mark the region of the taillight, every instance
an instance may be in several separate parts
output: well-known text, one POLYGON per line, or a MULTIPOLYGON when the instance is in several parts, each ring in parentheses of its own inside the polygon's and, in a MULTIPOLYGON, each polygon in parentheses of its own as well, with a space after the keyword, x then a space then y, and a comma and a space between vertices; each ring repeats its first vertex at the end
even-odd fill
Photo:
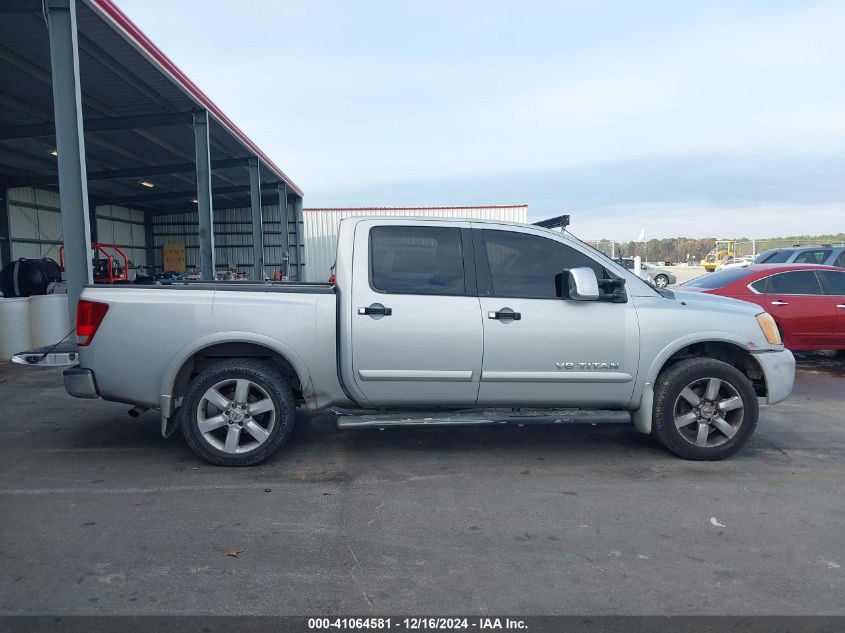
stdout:
POLYGON ((77 306, 77 341, 79 346, 86 346, 90 344, 94 337, 109 308, 108 304, 80 299, 77 306))

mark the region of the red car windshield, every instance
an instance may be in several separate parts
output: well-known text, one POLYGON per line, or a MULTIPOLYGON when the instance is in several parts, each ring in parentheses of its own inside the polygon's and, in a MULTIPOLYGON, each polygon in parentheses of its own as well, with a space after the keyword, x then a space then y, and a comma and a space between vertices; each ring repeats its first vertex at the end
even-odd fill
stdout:
POLYGON ((709 290, 721 288, 742 278, 749 275, 747 268, 731 268, 722 270, 717 272, 706 274, 681 284, 683 286, 700 288, 709 290))

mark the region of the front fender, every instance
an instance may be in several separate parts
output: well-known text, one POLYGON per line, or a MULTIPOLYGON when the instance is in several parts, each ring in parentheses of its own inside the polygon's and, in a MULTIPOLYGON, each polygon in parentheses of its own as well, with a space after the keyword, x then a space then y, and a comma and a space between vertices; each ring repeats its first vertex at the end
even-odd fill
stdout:
POLYGON ((653 384, 660 371, 670 357, 681 349, 694 344, 705 343, 727 343, 735 345, 749 352, 770 351, 770 348, 761 348, 756 342, 737 334, 723 331, 701 331, 688 334, 673 341, 667 345, 656 355, 644 377, 644 382, 653 384))
POLYGON ((734 333, 722 331, 701 331, 688 334, 673 341, 661 349, 655 356, 648 369, 644 374, 634 393, 631 404, 635 428, 642 433, 649 434, 651 430, 653 409, 653 395, 654 383, 660 371, 671 357, 680 350, 693 344, 710 343, 725 343, 732 344, 749 352, 762 351, 758 344, 748 338, 734 333))

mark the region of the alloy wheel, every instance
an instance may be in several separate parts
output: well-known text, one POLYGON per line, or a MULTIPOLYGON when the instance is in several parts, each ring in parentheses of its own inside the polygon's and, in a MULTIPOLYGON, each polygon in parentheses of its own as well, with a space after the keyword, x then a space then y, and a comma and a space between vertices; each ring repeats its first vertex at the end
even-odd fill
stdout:
POLYGON ((276 423, 276 408, 267 391, 257 383, 245 378, 234 378, 220 381, 208 389, 201 398, 196 412, 199 430, 206 442, 213 447, 221 451, 232 454, 249 452, 264 444, 270 436, 276 423))
POLYGON ((681 391, 674 404, 673 413, 675 426, 683 438, 690 443, 701 448, 715 447, 724 444, 736 435, 743 421, 744 415, 744 406, 742 398, 736 388, 725 380, 713 377, 708 377, 695 380, 690 383, 681 391))

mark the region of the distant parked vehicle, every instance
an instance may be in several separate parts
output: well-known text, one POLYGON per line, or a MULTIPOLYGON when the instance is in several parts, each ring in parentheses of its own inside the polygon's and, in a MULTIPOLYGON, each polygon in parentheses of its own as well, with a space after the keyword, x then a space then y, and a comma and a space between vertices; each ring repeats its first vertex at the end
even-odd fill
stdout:
MULTIPOLYGON (((656 286, 658 288, 664 288, 669 285, 676 283, 677 279, 673 272, 646 263, 642 263, 640 277, 656 286)), ((627 269, 633 271, 634 267, 634 258, 622 258, 615 260, 627 269)))
POLYGON ((746 266, 752 263, 755 257, 751 256, 742 256, 740 257, 735 257, 729 258, 723 262, 723 263, 716 267, 716 271, 723 270, 729 268, 734 268, 739 267, 746 266))
POLYGON ((845 349, 845 270, 830 266, 787 264, 753 264, 743 268, 732 268, 699 277, 681 285, 680 289, 686 291, 696 291, 744 300, 761 306, 774 317, 787 349, 797 350, 845 349))
POLYGON ((787 263, 828 265, 845 268, 845 247, 841 246, 822 245, 818 246, 786 247, 769 249, 759 254, 754 260, 754 264, 776 264, 787 263))

